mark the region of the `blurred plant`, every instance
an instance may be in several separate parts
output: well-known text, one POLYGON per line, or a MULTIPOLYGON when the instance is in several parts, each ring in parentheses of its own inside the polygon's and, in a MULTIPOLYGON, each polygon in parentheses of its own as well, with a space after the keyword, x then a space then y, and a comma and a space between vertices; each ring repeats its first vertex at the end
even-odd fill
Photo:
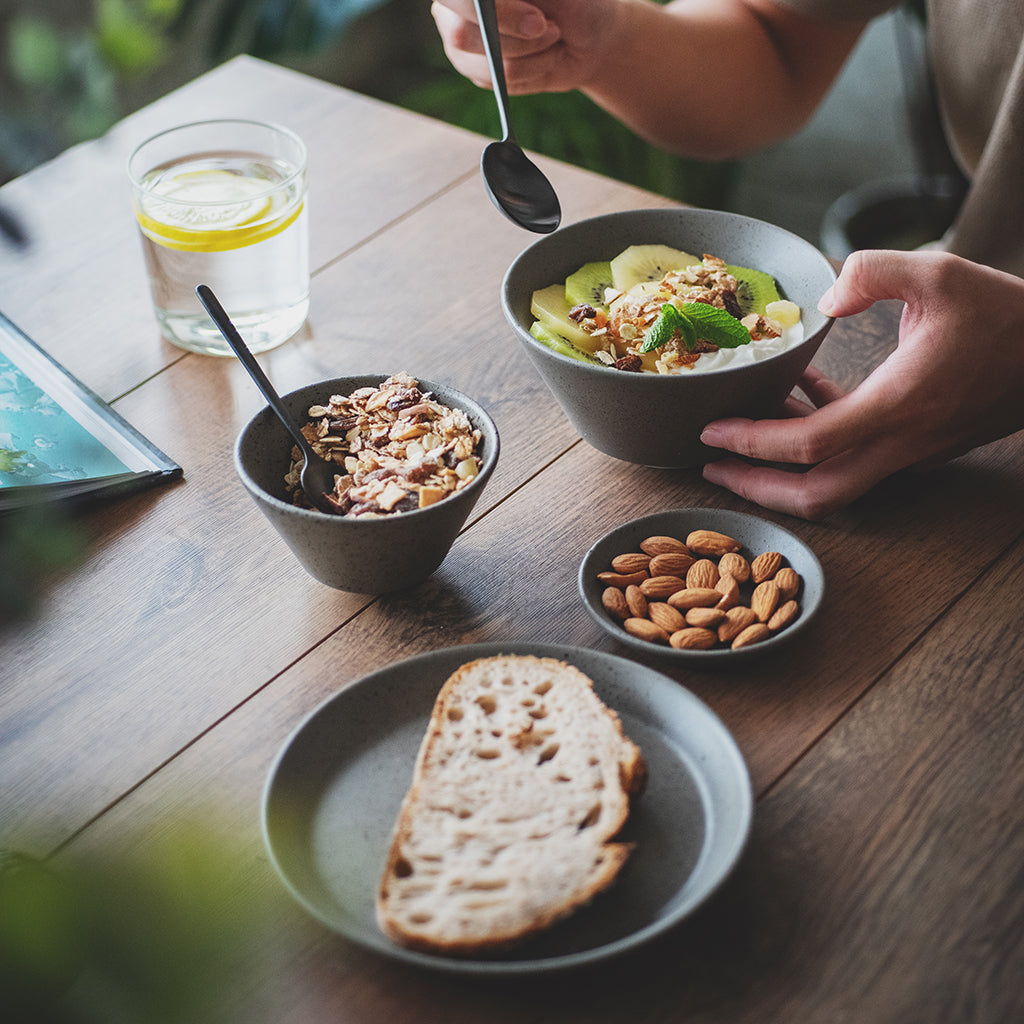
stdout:
MULTIPOLYGON (((511 116, 518 142, 527 149, 606 175, 667 197, 700 205, 715 205, 723 201, 735 179, 737 165, 730 163, 711 163, 679 158, 646 142, 580 92, 566 92, 510 97, 511 116)), ((399 97, 404 106, 484 135, 495 136, 500 128, 493 91, 479 88, 450 69, 438 69, 431 80, 399 97)))
MULTIPOLYGON (((29 617, 35 610, 44 587, 54 576, 71 570, 83 559, 87 546, 86 539, 80 527, 55 505, 41 501, 26 509, 0 514, 0 595, 0 626, 29 617)), ((12 460, 18 453, 0 449, 0 459, 12 460)))
POLYGON ((4 177, 23 172, 74 143, 101 134, 123 113, 119 91, 123 84, 158 67, 168 56, 167 32, 178 21, 183 0, 94 0, 91 13, 73 12, 58 22, 39 13, 16 13, 9 23, 6 41, 5 94, 0 106, 0 150, 5 164, 4 177))
POLYGON ((199 819, 173 823, 144 837, 120 836, 116 846, 62 852, 49 862, 16 851, 0 850, 0 1002, 5 1020, 15 1024, 186 1024, 225 1019, 225 1008, 247 1000, 241 986, 254 987, 261 970, 253 960, 266 955, 272 906, 251 875, 238 870, 242 852, 199 819))
MULTIPOLYGON (((270 60, 278 60, 288 55, 308 55, 321 52, 333 45, 363 16, 388 4, 391 0, 221 0, 213 18, 207 44, 211 58, 218 62, 235 53, 243 52, 270 60)), ((181 0, 180 22, 185 22, 211 6, 211 0, 181 0)))

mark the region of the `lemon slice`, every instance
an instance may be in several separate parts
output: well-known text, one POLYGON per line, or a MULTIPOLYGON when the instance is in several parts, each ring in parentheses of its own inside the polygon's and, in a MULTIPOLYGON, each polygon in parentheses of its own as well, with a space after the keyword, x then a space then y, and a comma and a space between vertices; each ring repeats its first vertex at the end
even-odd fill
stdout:
POLYGON ((281 232, 295 220, 301 211, 302 203, 288 211, 286 191, 271 193, 273 182, 219 169, 205 169, 181 173, 155 183, 151 192, 142 197, 136 210, 141 231, 160 246, 186 251, 203 252, 227 251, 254 244, 281 232), (281 206, 286 208, 274 217, 281 206))

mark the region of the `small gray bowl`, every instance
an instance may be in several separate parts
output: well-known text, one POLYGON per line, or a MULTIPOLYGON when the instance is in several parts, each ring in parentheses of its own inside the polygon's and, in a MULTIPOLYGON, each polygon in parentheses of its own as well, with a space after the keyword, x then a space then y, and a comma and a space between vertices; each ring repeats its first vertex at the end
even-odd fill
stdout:
MULTIPOLYGON (((288 501, 284 484, 292 442, 282 423, 269 407, 262 408, 241 432, 236 443, 234 457, 236 471, 252 498, 310 575, 330 587, 354 593, 378 594, 405 589, 425 580, 440 566, 494 471, 499 452, 499 436, 491 417, 476 402, 450 387, 418 377, 420 389, 448 407, 462 409, 482 435, 480 472, 471 483, 440 501, 424 508, 375 519, 353 519, 300 508, 288 501)), ((378 385, 390 375, 381 373, 337 378, 312 384, 282 396, 286 406, 300 424, 306 422, 309 406, 326 401, 333 394, 347 395, 360 388, 378 385)))
POLYGON ((585 607, 598 624, 617 640, 645 654, 659 654, 674 661, 709 667, 718 664, 734 664, 742 660, 763 655, 780 646, 797 640, 818 612, 824 596, 825 582, 822 566, 810 548, 790 531, 768 521, 746 513, 710 508, 694 507, 662 511, 628 522, 612 530, 596 541, 583 558, 578 575, 578 589, 585 607), (620 554, 639 551, 641 542, 651 536, 666 536, 685 541, 690 532, 699 529, 713 530, 727 535, 743 545, 742 554, 750 560, 765 551, 778 551, 784 558, 783 564, 792 567, 801 576, 801 588, 797 595, 801 611, 794 622, 759 643, 736 649, 723 646, 705 650, 676 648, 640 639, 627 632, 620 621, 612 616, 602 604, 604 586, 597 574, 610 570, 612 558, 620 554))
POLYGON ((620 212, 590 218, 561 228, 533 243, 518 256, 505 274, 501 295, 502 311, 551 392, 584 440, 602 452, 628 462, 663 468, 695 467, 722 455, 720 451, 703 445, 698 438, 706 423, 725 416, 760 418, 776 414, 834 322, 817 310, 817 302, 837 276, 827 258, 807 241, 779 227, 741 215, 703 209, 667 208, 620 212), (801 306, 805 335, 802 342, 781 353, 750 365, 694 374, 664 375, 625 372, 586 364, 555 352, 530 335, 532 293, 563 279, 587 262, 613 258, 630 244, 666 244, 698 255, 713 254, 732 264, 762 270, 774 276, 784 296, 801 306))

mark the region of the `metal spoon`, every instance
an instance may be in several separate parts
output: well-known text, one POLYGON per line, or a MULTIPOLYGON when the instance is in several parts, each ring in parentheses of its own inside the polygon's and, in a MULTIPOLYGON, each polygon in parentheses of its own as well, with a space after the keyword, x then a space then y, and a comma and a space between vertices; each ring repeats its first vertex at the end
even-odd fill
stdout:
POLYGON ((561 216, 559 201, 550 182, 516 142, 510 124, 509 107, 494 0, 474 0, 491 74, 494 93, 497 101, 503 139, 489 144, 484 150, 481 161, 481 172, 490 197, 498 208, 519 226, 538 233, 550 233, 558 227, 561 216))
POLYGON ((334 479, 337 467, 317 454, 305 437, 213 292, 207 285, 198 285, 196 294, 229 345, 250 375, 270 406, 287 429, 304 456, 304 464, 300 474, 300 483, 309 501, 320 511, 338 515, 338 509, 329 502, 326 495, 334 491, 334 479))

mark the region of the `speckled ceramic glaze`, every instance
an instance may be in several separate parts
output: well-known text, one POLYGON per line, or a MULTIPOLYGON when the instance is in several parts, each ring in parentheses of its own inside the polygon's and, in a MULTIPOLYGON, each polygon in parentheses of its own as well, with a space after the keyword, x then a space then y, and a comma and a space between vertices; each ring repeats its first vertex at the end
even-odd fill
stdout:
MULTIPOLYGON (((375 594, 405 589, 425 579, 439 567, 480 496, 495 467, 499 451, 499 437, 492 419, 477 403, 453 389, 419 377, 420 389, 449 407, 462 409, 482 435, 482 465, 478 476, 465 488, 426 508, 377 519, 351 519, 298 508, 286 500, 284 477, 288 470, 292 442, 283 425, 268 406, 259 412, 240 433, 235 449, 235 465, 238 475, 255 502, 310 575, 328 586, 355 593, 375 594)), ((297 422, 306 423, 309 406, 325 401, 332 394, 347 395, 362 387, 379 385, 389 374, 384 373, 332 379, 312 384, 282 397, 297 422)))
POLYGON ((597 540, 583 557, 578 576, 578 588, 585 607, 598 624, 619 641, 642 653, 660 655, 671 661, 708 666, 760 657, 782 645, 797 641, 817 614, 824 596, 825 582, 822 566, 811 549, 793 533, 767 520, 748 514, 729 510, 695 507, 658 512, 623 524, 597 540), (750 559, 765 551, 778 551, 783 557, 784 563, 800 573, 801 587, 797 595, 800 611, 798 618, 787 627, 760 643, 735 650, 725 647, 706 650, 678 649, 648 642, 630 635, 604 607, 601 596, 605 587, 597 578, 598 573, 608 571, 613 556, 638 550, 643 539, 654 536, 668 536, 684 541, 691 531, 707 528, 724 534, 743 544, 743 554, 750 559))
POLYGON ((516 258, 504 278, 501 297, 504 314, 550 390, 584 440, 602 452, 629 462, 667 468, 701 465, 721 454, 698 440, 704 425, 713 419, 736 415, 759 418, 776 414, 834 322, 817 311, 818 300, 836 278, 827 258, 807 241, 777 226, 739 215, 710 210, 673 208, 620 212, 587 219, 565 227, 533 243, 516 258), (730 264, 764 270, 775 277, 784 296, 801 306, 806 338, 798 345, 755 364, 698 374, 662 375, 622 372, 586 364, 558 354, 530 336, 532 292, 564 279, 586 262, 611 259, 631 244, 664 244, 700 255, 709 252, 730 264))

